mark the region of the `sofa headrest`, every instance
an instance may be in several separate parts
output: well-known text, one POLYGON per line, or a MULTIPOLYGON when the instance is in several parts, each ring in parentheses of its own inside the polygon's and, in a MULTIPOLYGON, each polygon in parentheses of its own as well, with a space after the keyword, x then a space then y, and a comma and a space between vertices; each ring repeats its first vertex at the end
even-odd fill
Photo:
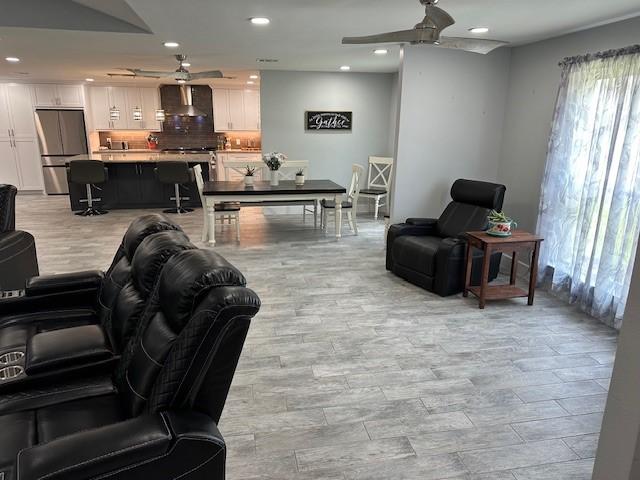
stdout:
POLYGON ((158 297, 162 312, 175 332, 179 332, 186 325, 198 304, 211 289, 224 286, 246 286, 246 281, 243 275, 232 265, 221 256, 210 250, 200 250, 184 251, 172 257, 163 268, 158 289, 158 297))
POLYGON ((473 180, 459 179, 453 183, 451 190, 451 198, 456 202, 474 205, 490 209, 502 210, 506 187, 503 185, 473 180))
POLYGON ((125 234, 122 245, 126 257, 130 260, 133 258, 136 250, 142 241, 149 235, 163 231, 173 230, 178 231, 182 231, 181 227, 176 224, 163 215, 157 214, 148 214, 137 218, 132 222, 125 234))
POLYGON ((142 241, 137 249, 132 261, 132 276, 134 285, 143 297, 148 297, 151 293, 160 275, 161 270, 168 260, 176 254, 185 250, 196 249, 196 246, 191 243, 186 235, 182 231, 171 230, 153 234, 149 236, 142 241))

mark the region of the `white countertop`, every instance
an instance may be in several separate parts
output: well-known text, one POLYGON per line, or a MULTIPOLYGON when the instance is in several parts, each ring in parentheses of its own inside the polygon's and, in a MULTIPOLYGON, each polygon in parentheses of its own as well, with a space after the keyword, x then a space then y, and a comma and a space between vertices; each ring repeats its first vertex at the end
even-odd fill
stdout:
POLYGON ((101 152, 83 155, 78 155, 70 158, 70 160, 98 160, 107 163, 155 163, 163 161, 169 161, 173 160, 199 162, 209 162, 209 155, 197 154, 191 154, 171 153, 167 152, 163 153, 158 152, 150 153, 114 153, 114 151, 110 151, 106 153, 101 152))

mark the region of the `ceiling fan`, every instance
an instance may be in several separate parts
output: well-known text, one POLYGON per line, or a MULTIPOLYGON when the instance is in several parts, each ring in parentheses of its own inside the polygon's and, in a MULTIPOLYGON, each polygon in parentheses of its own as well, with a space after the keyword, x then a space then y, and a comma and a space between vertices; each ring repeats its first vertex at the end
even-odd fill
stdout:
POLYGON ((187 58, 187 56, 182 54, 178 54, 174 56, 179 63, 178 68, 174 71, 150 71, 139 69, 124 69, 132 73, 125 74, 113 73, 107 75, 112 76, 139 77, 158 79, 170 77, 181 83, 183 83, 195 80, 215 78, 226 78, 220 70, 205 71, 196 73, 190 73, 189 71, 183 64, 187 58))
POLYGON ((438 0, 419 0, 421 4, 425 6, 426 14, 423 20, 412 29, 359 37, 346 37, 342 39, 342 44, 368 44, 391 43, 407 43, 415 45, 422 44, 462 50, 482 54, 486 54, 497 48, 507 45, 507 42, 494 40, 456 37, 445 37, 440 35, 443 30, 453 25, 456 21, 446 12, 437 6, 438 0))

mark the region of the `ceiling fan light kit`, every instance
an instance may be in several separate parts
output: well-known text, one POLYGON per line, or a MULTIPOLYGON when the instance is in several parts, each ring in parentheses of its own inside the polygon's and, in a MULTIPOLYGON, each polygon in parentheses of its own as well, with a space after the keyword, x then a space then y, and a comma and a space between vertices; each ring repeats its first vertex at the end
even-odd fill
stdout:
MULTIPOLYGON (((507 42, 485 39, 440 36, 442 31, 455 24, 455 20, 445 11, 437 5, 439 0, 418 0, 425 8, 425 16, 421 22, 415 25, 413 29, 358 37, 343 37, 342 44, 370 44, 393 43, 435 46, 445 48, 457 49, 482 54, 487 54, 497 48, 507 45, 507 42)), ((487 33, 478 31, 473 33, 487 33)))

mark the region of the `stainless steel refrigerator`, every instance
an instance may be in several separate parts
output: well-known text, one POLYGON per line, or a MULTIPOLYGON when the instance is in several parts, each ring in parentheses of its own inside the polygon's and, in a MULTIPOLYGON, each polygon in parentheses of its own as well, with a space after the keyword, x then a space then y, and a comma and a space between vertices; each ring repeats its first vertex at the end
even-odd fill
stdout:
POLYGON ((46 194, 69 194, 65 164, 69 158, 76 155, 87 154, 87 142, 84 118, 84 112, 80 110, 53 110, 37 109, 36 114, 36 127, 39 140, 45 188, 46 194))

